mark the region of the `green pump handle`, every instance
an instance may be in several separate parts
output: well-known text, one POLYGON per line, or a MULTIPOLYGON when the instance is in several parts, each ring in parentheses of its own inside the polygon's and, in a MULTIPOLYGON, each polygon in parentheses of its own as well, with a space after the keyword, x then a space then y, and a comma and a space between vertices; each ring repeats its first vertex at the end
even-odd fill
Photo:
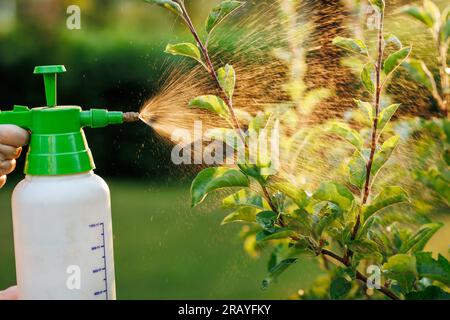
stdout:
POLYGON ((66 72, 66 68, 62 65, 53 65, 49 66, 37 66, 34 70, 34 74, 42 74, 44 79, 44 83, 46 96, 47 106, 50 107, 55 107, 57 104, 57 77, 58 73, 62 73, 66 72))
POLYGON ((83 127, 99 128, 114 124, 120 124, 124 122, 124 114, 120 112, 112 112, 102 109, 92 109, 84 112, 79 106, 56 106, 57 102, 56 82, 58 73, 66 72, 65 66, 41 66, 35 68, 34 74, 43 74, 47 103, 47 107, 31 108, 23 106, 14 106, 14 110, 0 112, 0 124, 13 124, 30 131, 31 135, 30 146, 25 166, 25 173, 33 175, 62 175, 86 172, 94 169, 95 165, 83 131, 83 127))

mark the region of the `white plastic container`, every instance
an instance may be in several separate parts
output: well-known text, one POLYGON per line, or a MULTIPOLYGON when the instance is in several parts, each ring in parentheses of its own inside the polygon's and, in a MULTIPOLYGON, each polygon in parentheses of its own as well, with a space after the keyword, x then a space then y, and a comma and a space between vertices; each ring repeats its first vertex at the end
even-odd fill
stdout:
POLYGON ((110 193, 105 181, 91 171, 86 173, 56 176, 27 176, 14 190, 12 202, 16 267, 19 295, 19 299, 79 299, 94 300, 116 299, 114 269, 110 193))

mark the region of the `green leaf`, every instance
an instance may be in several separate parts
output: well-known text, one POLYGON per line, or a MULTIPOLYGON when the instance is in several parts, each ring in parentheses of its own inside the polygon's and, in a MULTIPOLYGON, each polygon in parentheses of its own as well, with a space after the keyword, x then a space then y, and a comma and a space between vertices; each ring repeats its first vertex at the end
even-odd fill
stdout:
POLYGON ((335 45, 344 49, 351 52, 360 54, 364 55, 368 55, 368 51, 366 46, 364 42, 362 40, 347 38, 341 37, 339 36, 334 38, 332 43, 335 45))
POLYGON ((400 66, 409 56, 413 47, 409 46, 401 49, 400 50, 389 55, 384 62, 383 69, 386 75, 387 76, 388 76, 400 66))
POLYGON ((352 286, 350 282, 346 279, 343 277, 338 277, 332 280, 330 287, 330 295, 331 299, 336 300, 343 299, 350 291, 352 286))
POLYGON ((236 80, 236 76, 234 68, 231 65, 227 64, 226 66, 219 69, 217 73, 219 82, 221 87, 224 91, 230 100, 233 96, 235 88, 236 80))
POLYGON ((443 225, 442 223, 431 223, 421 226, 419 229, 413 236, 403 243, 399 251, 401 253, 406 253, 410 252, 414 253, 418 251, 421 251, 432 237, 443 225))
POLYGON ((357 234, 357 239, 364 237, 366 237, 368 233, 373 225, 377 225, 381 223, 381 219, 377 216, 376 215, 372 215, 372 217, 368 218, 363 224, 363 225, 359 230, 357 234))
POLYGON ((323 201, 328 201, 333 203, 339 206, 343 210, 347 210, 351 208, 354 200, 354 196, 348 188, 340 184, 331 182, 325 182, 320 185, 318 189, 313 196, 316 199, 323 201))
POLYGON ((383 0, 369 0, 372 6, 373 6, 381 11, 384 11, 385 7, 385 1, 383 0))
POLYGON ((180 5, 174 1, 170 0, 143 0, 146 2, 152 4, 158 5, 163 7, 169 10, 178 15, 182 16, 184 14, 180 5))
POLYGON ((409 197, 406 191, 400 187, 395 186, 391 187, 387 187, 382 190, 374 199, 370 205, 364 206, 363 211, 363 215, 364 219, 362 220, 366 221, 372 216, 377 213, 381 210, 396 204, 402 203, 409 202, 409 197))
POLYGON ((284 182, 277 182, 271 183, 267 186, 272 190, 279 191, 283 193, 288 197, 294 201, 296 205, 300 208, 304 208, 308 203, 308 196, 305 191, 301 189, 286 181, 282 181, 284 182))
POLYGON ((389 122, 398 109, 400 105, 401 104, 392 104, 381 111, 379 117, 378 131, 378 135, 381 135, 386 126, 389 122))
POLYGON ((351 184, 357 187, 361 190, 363 187, 365 183, 367 175, 367 165, 366 161, 362 156, 360 152, 356 151, 351 158, 348 164, 349 172, 349 180, 351 184))
POLYGON ((433 26, 433 19, 423 8, 419 7, 411 6, 407 6, 402 9, 401 12, 405 13, 425 24, 427 27, 432 28, 433 26))
POLYGON ((433 75, 425 64, 422 60, 409 59, 401 64, 409 73, 414 80, 426 87, 429 91, 433 92, 436 88, 436 83, 433 75))
POLYGON ((415 255, 417 262, 417 269, 420 277, 424 277, 433 280, 438 281, 450 287, 450 262, 446 258, 439 254, 437 261, 432 256, 432 252, 417 252, 415 255))
POLYGON ((361 73, 361 80, 364 86, 369 93, 374 94, 375 92, 375 76, 376 72, 375 67, 373 63, 367 63, 366 66, 365 64, 361 73))
POLYGON ((242 190, 227 197, 223 200, 222 204, 224 208, 250 207, 253 207, 259 209, 264 209, 268 207, 267 203, 261 196, 256 193, 246 189, 242 189, 242 190))
POLYGON ((439 287, 435 286, 429 286, 424 289, 425 290, 420 291, 416 291, 407 293, 405 297, 408 300, 450 300, 450 294, 439 287))
POLYGON ((223 21, 231 14, 245 4, 244 2, 236 1, 223 1, 223 2, 214 8, 213 8, 208 17, 206 23, 206 31, 209 35, 213 30, 213 29, 223 21))
POLYGON ((313 227, 315 232, 318 237, 321 237, 322 233, 329 227, 339 218, 342 217, 342 210, 336 205, 330 202, 326 202, 324 203, 320 203, 318 208, 313 217, 315 221, 313 227))
POLYGON ((204 200, 209 192, 228 187, 249 187, 249 180, 243 173, 237 170, 226 167, 216 167, 214 168, 208 168, 201 171, 193 181, 191 187, 192 207, 196 206, 204 200))
POLYGON ((393 136, 384 142, 379 151, 375 154, 371 171, 372 176, 375 177, 381 169, 389 159, 398 144, 400 137, 398 136, 393 136))
POLYGON ((363 146, 364 142, 362 138, 359 133, 355 130, 351 129, 347 124, 344 123, 334 122, 330 124, 329 129, 330 132, 335 134, 347 141, 354 146, 357 150, 361 150, 363 146))
POLYGON ((363 113, 366 117, 368 121, 368 123, 372 124, 375 116, 375 110, 371 103, 355 99, 354 101, 355 101, 358 107, 363 113))
POLYGON ((383 266, 383 270, 384 270, 388 278, 396 281, 400 287, 403 293, 409 292, 413 289, 415 281, 418 275, 416 267, 416 258, 405 254, 396 254, 398 255, 391 256, 388 260, 383 266))
POLYGON ((265 230, 262 231, 257 234, 256 237, 257 242, 260 242, 272 240, 286 239, 291 237, 293 236, 297 236, 297 234, 295 231, 284 229, 286 228, 275 228, 275 232, 272 232, 265 230))
POLYGON ((273 233, 276 231, 275 226, 276 221, 278 216, 275 212, 271 211, 265 211, 258 213, 256 217, 256 222, 265 230, 270 231, 268 232, 273 233))
POLYGON ((203 109, 216 113, 224 118, 228 118, 229 116, 229 110, 227 106, 223 100, 221 98, 214 95, 203 95, 205 96, 200 96, 194 99, 189 102, 189 106, 192 107, 203 109))
POLYGON ((242 207, 238 209, 238 210, 231 213, 224 218, 221 224, 223 225, 234 222, 255 222, 256 220, 256 214, 257 210, 255 208, 251 207, 242 207))
POLYGON ((165 52, 176 56, 182 56, 191 58, 199 62, 203 65, 205 65, 204 64, 201 58, 201 54, 198 48, 194 44, 190 43, 181 43, 177 44, 168 44, 166 47, 165 52))
POLYGON ((269 176, 265 174, 263 174, 264 168, 267 166, 263 166, 255 164, 238 164, 238 165, 242 172, 258 181, 261 185, 265 186, 267 183, 269 176))
POLYGON ((399 49, 401 49, 403 46, 401 41, 396 36, 392 34, 389 34, 384 37, 384 41, 386 46, 391 43, 392 43, 399 49))
POLYGON ((269 270, 269 277, 264 280, 262 284, 263 288, 265 289, 281 275, 284 271, 298 260, 297 258, 289 258, 291 259, 286 259, 282 261, 273 267, 269 270))

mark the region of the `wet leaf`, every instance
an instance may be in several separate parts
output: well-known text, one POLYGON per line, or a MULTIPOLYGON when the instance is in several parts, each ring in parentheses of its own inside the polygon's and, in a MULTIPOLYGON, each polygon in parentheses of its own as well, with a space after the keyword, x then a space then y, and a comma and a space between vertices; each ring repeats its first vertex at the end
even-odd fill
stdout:
POLYGON ((209 168, 205 169, 199 173, 192 183, 191 188, 192 207, 196 206, 202 202, 205 199, 209 192, 228 187, 249 187, 249 180, 243 173, 237 170, 226 167, 216 167, 214 168, 209 168))
POLYGON ((347 210, 351 208, 354 200, 354 196, 348 188, 340 184, 331 182, 325 182, 320 185, 318 189, 313 196, 316 199, 323 201, 328 201, 333 203, 339 206, 343 210, 347 210))
POLYGON ((233 96, 235 88, 236 80, 236 76, 234 68, 231 65, 227 64, 226 66, 219 69, 217 73, 219 82, 221 87, 224 91, 230 100, 233 96))
POLYGON ((425 246, 428 242, 433 236, 443 225, 440 223, 430 223, 424 225, 420 227, 418 231, 405 242, 402 245, 399 252, 402 253, 407 253, 409 252, 414 253, 423 250, 425 246))
POLYGON ((368 55, 368 51, 366 46, 362 40, 347 38, 342 37, 338 36, 333 39, 333 44, 346 50, 351 52, 360 54, 364 55, 368 55))
POLYGON ((361 73, 361 80, 364 86, 369 93, 374 94, 376 89, 375 80, 376 71, 373 63, 369 63, 365 65, 364 65, 363 69, 361 73))
POLYGON ((183 15, 183 13, 182 9, 180 5, 174 1, 168 0, 143 0, 146 2, 152 4, 158 5, 163 7, 169 10, 178 15, 183 15))
POLYGON ((363 217, 364 217, 363 221, 367 221, 370 217, 377 213, 381 210, 396 204, 402 203, 409 202, 409 197, 407 193, 403 188, 394 186, 395 187, 385 187, 373 200, 370 205, 366 205, 363 209, 363 217))
POLYGON ((203 109, 213 112, 223 117, 224 118, 228 118, 229 116, 229 110, 226 104, 221 98, 214 95, 203 95, 205 96, 200 96, 194 99, 189 102, 189 106, 191 107, 203 109))
POLYGON ((426 25, 427 27, 432 28, 433 26, 433 19, 423 8, 414 6, 406 6, 400 11, 402 12, 409 15, 414 18, 426 25))
POLYGON ((387 76, 388 76, 400 66, 409 56, 412 48, 409 46, 401 49, 400 50, 389 55, 384 62, 383 69, 386 75, 387 76))
POLYGON ((409 292, 413 289, 415 281, 418 275, 416 268, 416 258, 405 254, 396 254, 398 255, 391 256, 388 260, 383 266, 383 270, 388 278, 396 281, 402 290, 403 294, 409 292))
POLYGON ((224 218, 221 224, 223 225, 234 222, 254 222, 256 221, 256 217, 257 209, 256 209, 252 207, 242 207, 237 210, 231 213, 224 218))
POLYGON ((203 65, 205 65, 204 64, 201 58, 201 54, 198 48, 194 44, 190 43, 181 43, 177 44, 168 44, 166 47, 165 52, 176 56, 182 56, 191 58, 199 62, 203 65))
POLYGON ((231 14, 245 4, 244 2, 236 1, 223 1, 223 2, 214 8, 213 8, 208 17, 206 23, 206 31, 208 34, 212 32, 215 27, 217 26, 223 21, 231 14))
POLYGON ((359 133, 355 130, 350 128, 347 124, 343 123, 335 122, 329 126, 329 130, 330 132, 335 134, 342 138, 354 146, 357 150, 361 150, 363 146, 364 142, 362 138, 359 133))
POLYGON ((379 116, 378 135, 381 135, 386 126, 389 122, 398 109, 400 105, 401 104, 392 104, 381 111, 379 116))
POLYGON ((379 151, 375 154, 371 171, 372 176, 375 177, 381 169, 386 163, 389 159, 398 144, 400 137, 398 136, 393 136, 384 142, 379 151))

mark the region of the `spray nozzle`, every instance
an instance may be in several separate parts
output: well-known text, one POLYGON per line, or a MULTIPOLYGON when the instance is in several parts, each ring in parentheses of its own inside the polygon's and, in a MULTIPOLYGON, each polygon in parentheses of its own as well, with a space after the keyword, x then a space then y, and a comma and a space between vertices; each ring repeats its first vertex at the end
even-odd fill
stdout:
POLYGON ((133 122, 139 120, 139 114, 133 113, 112 112, 102 109, 92 109, 84 112, 79 106, 57 106, 57 96, 56 87, 57 74, 67 71, 64 66, 41 66, 35 68, 34 74, 43 74, 47 101, 47 107, 39 108, 30 108, 23 106, 15 106, 12 111, 0 112, 0 124, 13 124, 31 131, 30 147, 25 167, 25 173, 35 175, 54 175, 71 174, 89 171, 95 168, 82 128, 84 127, 99 128, 115 124, 120 124, 124 122, 133 122))

